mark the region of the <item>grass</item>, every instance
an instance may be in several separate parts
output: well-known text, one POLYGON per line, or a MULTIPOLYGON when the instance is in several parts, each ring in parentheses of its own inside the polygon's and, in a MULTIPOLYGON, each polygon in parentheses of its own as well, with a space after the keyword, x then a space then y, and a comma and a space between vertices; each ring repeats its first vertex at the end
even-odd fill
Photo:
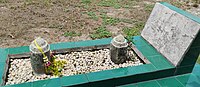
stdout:
POLYGON ((139 0, 102 0, 96 5, 103 7, 112 7, 116 9, 125 8, 130 8, 132 6, 138 4, 136 3, 141 1, 139 0))
POLYGON ((135 36, 140 34, 140 32, 144 27, 144 22, 137 22, 134 27, 130 27, 130 28, 127 27, 123 28, 123 31, 125 35, 130 36, 135 36))
POLYGON ((101 26, 97 28, 95 32, 90 35, 91 38, 94 39, 107 38, 112 36, 111 32, 107 31, 105 27, 101 26))
POLYGON ((94 20, 98 20, 98 16, 94 13, 96 12, 89 11, 88 13, 87 11, 87 14, 90 18, 94 20))
POLYGON ((125 37, 128 41, 129 42, 134 42, 132 40, 132 36, 135 36, 140 34, 140 32, 144 27, 144 22, 139 22, 135 23, 135 26, 133 27, 128 28, 128 27, 123 28, 123 31, 125 35, 125 37))
POLYGON ((50 6, 51 2, 51 0, 43 0, 44 5, 46 6, 50 6))
POLYGON ((145 4, 144 9, 145 11, 150 12, 151 12, 154 6, 154 4, 145 4))
POLYGON ((70 31, 72 32, 66 32, 63 34, 65 37, 69 37, 70 35, 70 37, 81 36, 81 33, 77 33, 74 31, 70 31))
POLYGON ((28 5, 33 3, 33 0, 25 0, 24 4, 28 5))
POLYGON ((122 4, 122 8, 124 8, 128 9, 132 7, 133 6, 135 6, 139 4, 137 3, 141 1, 133 0, 124 0, 124 2, 122 4))
POLYGON ((107 18, 103 18, 103 25, 115 25, 115 24, 120 22, 120 19, 116 18, 108 17, 107 18))
POLYGON ((8 1, 6 0, 0 0, 0 3, 6 3, 8 1))
POLYGON ((200 55, 197 60, 197 63, 200 64, 200 55))
POLYGON ((84 8, 89 9, 90 8, 89 4, 93 3, 92 2, 91 0, 81 0, 82 5, 83 3, 84 8))
POLYGON ((98 4, 98 6, 109 7, 113 7, 117 9, 118 9, 122 7, 117 0, 101 0, 98 4))
POLYGON ((41 4, 42 6, 46 6, 47 7, 51 6, 52 2, 52 0, 24 0, 24 4, 25 6, 34 4, 38 3, 36 4, 41 4))
POLYGON ((90 0, 81 0, 81 3, 85 4, 89 4, 93 2, 90 0))
POLYGON ((87 12, 88 16, 90 16, 91 19, 98 20, 100 17, 103 21, 102 20, 102 25, 100 27, 96 28, 95 32, 91 34, 90 35, 91 38, 93 39, 97 39, 111 37, 112 35, 112 33, 108 31, 107 31, 105 26, 110 25, 115 25, 115 24, 120 22, 120 19, 111 17, 108 17, 105 13, 101 13, 99 18, 94 12, 87 12))
POLYGON ((120 19, 120 22, 129 23, 129 24, 133 24, 138 21, 131 19, 120 19))
POLYGON ((103 24, 104 25, 115 25, 117 23, 121 22, 119 18, 108 17, 106 14, 102 13, 101 16, 101 17, 103 21, 102 25, 103 24))
POLYGON ((130 5, 124 5, 123 8, 130 8, 130 5))

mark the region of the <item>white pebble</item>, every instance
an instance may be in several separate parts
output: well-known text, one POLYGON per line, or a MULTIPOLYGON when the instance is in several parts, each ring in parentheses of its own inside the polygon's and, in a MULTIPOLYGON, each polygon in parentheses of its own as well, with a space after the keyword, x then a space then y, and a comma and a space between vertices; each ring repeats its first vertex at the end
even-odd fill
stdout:
MULTIPOLYGON (((104 50, 94 51, 89 51, 73 52, 63 55, 59 54, 54 56, 59 57, 61 58, 59 59, 66 59, 68 62, 61 71, 63 75, 67 76, 79 74, 84 73, 95 72, 104 70, 109 69, 113 69, 123 67, 131 66, 142 65, 141 61, 140 61, 136 56, 134 61, 126 61, 126 63, 120 64, 114 64, 110 59, 110 50, 108 49, 102 49, 104 50)), ((53 78, 57 78, 56 76, 44 75, 37 75, 33 74, 33 71, 31 66, 30 59, 11 59, 11 67, 9 68, 8 81, 7 80, 6 84, 17 84, 26 82, 30 82, 38 80, 48 79, 53 78)), ((132 53, 134 52, 129 52, 133 54, 130 55, 136 55, 132 53)))

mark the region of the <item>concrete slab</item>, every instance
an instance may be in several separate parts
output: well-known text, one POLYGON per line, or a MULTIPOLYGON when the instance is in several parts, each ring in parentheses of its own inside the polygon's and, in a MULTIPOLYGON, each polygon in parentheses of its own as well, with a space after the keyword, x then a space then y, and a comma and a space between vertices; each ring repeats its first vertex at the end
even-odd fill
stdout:
POLYGON ((189 49, 191 44, 196 37, 198 33, 200 30, 200 24, 197 22, 167 7, 160 3, 156 3, 156 4, 142 32, 141 36, 146 40, 154 47, 164 56, 174 65, 175 65, 176 67, 180 60, 181 61, 185 54, 189 49))

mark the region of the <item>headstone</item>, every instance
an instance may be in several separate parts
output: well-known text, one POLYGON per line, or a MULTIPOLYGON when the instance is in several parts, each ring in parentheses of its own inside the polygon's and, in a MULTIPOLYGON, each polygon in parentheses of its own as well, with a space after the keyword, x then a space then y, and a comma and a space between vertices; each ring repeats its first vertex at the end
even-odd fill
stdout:
POLYGON ((197 22, 167 7, 160 3, 156 3, 156 4, 141 34, 141 36, 155 48, 159 52, 170 61, 173 65, 177 66, 183 59, 190 48, 195 39, 200 39, 199 37, 197 38, 198 33, 199 35, 200 29, 200 23, 197 22))

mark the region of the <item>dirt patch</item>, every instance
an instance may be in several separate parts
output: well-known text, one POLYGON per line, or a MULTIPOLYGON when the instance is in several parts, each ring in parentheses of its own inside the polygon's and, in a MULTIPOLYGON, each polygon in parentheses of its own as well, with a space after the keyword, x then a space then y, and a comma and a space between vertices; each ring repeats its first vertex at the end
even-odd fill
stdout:
MULTIPOLYGON (((133 27, 136 22, 146 22, 147 19, 156 1, 154 0, 122 0, 124 1, 118 0, 98 0, 94 1, 90 0, 2 0, 0 3, 0 48, 11 47, 29 45, 34 38, 39 36, 45 38, 49 43, 53 43, 67 41, 91 40, 90 34, 92 34, 98 27, 103 26, 112 33, 112 37, 119 33, 123 33, 122 29, 125 27, 133 27), (80 36, 66 36, 62 35, 66 32, 73 32, 80 33, 80 36)), ((163 0, 169 2, 175 1, 173 0, 163 0)), ((176 5, 182 5, 179 7, 184 7, 181 3, 176 5)))

